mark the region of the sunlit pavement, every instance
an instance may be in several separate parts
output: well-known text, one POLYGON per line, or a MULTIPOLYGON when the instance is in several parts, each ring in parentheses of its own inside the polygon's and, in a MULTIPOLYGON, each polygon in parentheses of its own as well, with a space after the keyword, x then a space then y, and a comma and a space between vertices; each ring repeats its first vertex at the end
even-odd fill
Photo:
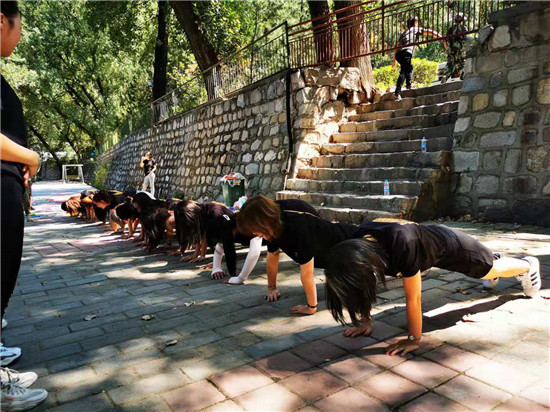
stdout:
MULTIPOLYGON (((494 292, 483 291, 479 282, 455 273, 432 270, 423 282, 424 336, 421 350, 413 357, 390 357, 382 353, 386 342, 405 334, 404 292, 398 280, 389 281, 388 290, 380 290, 372 336, 353 339, 342 337, 342 329, 324 308, 323 271, 317 271, 320 311, 311 317, 290 316, 289 307, 305 303, 297 265, 287 260, 280 265, 279 288, 284 297, 277 303, 267 303, 263 297, 266 290, 265 253, 245 286, 230 286, 209 278, 209 272, 162 253, 148 254, 132 242, 107 233, 104 228, 69 217, 60 208, 60 202, 86 188, 78 184, 40 183, 33 185, 36 213, 26 227, 24 256, 18 285, 7 312, 8 327, 2 333, 6 346, 21 346, 24 355, 12 367, 21 371, 34 370, 41 376, 34 386, 49 389, 50 397, 35 410, 91 411, 116 410, 143 411, 192 410, 316 410, 331 411, 376 410, 439 411, 458 410, 542 410, 550 406, 549 375, 550 233, 549 229, 501 224, 447 223, 479 238, 494 250, 511 256, 536 255, 542 261, 543 291, 533 299, 524 298, 517 280, 501 280, 494 292), (142 315, 153 315, 151 320, 143 320, 142 315)), ((241 264, 246 250, 239 251, 241 264)))

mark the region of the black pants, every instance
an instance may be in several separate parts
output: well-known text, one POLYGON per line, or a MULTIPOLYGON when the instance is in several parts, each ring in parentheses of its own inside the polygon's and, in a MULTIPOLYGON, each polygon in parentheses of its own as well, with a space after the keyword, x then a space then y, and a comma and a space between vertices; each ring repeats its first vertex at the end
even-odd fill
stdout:
POLYGON ((396 85, 395 94, 399 94, 405 81, 407 88, 411 88, 412 84, 413 65, 412 64, 412 54, 406 51, 399 51, 396 55, 396 59, 400 66, 400 73, 396 85))
POLYGON ((1 207, 0 211, 1 217, 1 304, 1 315, 3 316, 16 284, 21 262, 22 254, 24 226, 23 199, 23 188, 19 180, 13 176, 7 173, 2 173, 1 178, 1 207))

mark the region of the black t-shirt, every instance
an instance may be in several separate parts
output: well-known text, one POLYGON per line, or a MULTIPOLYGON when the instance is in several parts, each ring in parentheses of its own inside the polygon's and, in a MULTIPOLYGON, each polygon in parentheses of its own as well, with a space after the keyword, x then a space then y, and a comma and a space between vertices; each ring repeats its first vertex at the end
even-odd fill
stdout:
POLYGON ((302 200, 296 199, 286 199, 284 200, 277 200, 276 202, 279 206, 281 210, 291 210, 309 213, 319 217, 317 210, 310 204, 302 200))
POLYGON ((399 272, 404 277, 409 277, 433 267, 445 268, 456 260, 456 254, 460 249, 460 243, 455 232, 447 227, 438 225, 420 225, 411 223, 366 222, 361 225, 356 237, 362 237, 366 235, 372 236, 387 252, 390 267, 387 271, 387 275, 396 276, 399 272))
MULTIPOLYGON (((16 94, 4 77, 0 75, 1 79, 0 102, 0 129, 1 133, 13 141, 22 146, 27 147, 27 133, 23 111, 21 102, 16 94)), ((1 167, 2 175, 8 174, 14 177, 23 185, 22 169, 22 165, 18 163, 12 162, 1 161, 1 167)))
POLYGON ((201 205, 201 222, 203 227, 203 231, 209 247, 214 248, 218 242, 223 244, 227 268, 231 277, 236 276, 236 254, 233 234, 233 230, 236 224, 233 212, 222 203, 214 202, 206 202, 201 205))
POLYGON ((146 176, 150 173, 156 164, 155 160, 152 158, 150 159, 145 159, 143 162, 143 166, 144 172, 146 176))
POLYGON ((268 252, 273 253, 280 249, 296 262, 300 264, 308 263, 314 257, 314 266, 318 268, 325 268, 327 264, 327 256, 330 249, 335 245, 343 241, 354 237, 359 227, 352 224, 338 223, 334 223, 307 212, 288 210, 281 210, 281 218, 284 226, 283 231, 279 237, 268 242, 268 252))

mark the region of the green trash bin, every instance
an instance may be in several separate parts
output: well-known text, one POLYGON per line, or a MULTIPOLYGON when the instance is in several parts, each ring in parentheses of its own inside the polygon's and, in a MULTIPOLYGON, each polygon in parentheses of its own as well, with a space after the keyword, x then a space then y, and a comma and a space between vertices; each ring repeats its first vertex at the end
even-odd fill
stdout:
POLYGON ((232 207, 235 203, 240 198, 245 195, 245 186, 246 178, 241 174, 232 172, 221 179, 223 198, 224 198, 224 202, 228 207, 232 207))

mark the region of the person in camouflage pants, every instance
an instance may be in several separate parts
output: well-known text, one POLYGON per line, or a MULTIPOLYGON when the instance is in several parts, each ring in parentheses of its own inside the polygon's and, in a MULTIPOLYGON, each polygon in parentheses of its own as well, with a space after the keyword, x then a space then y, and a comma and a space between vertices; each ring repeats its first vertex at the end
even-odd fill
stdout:
MULTIPOLYGON (((445 70, 446 79, 455 78, 459 77, 463 79, 466 47, 465 48, 467 39, 465 35, 460 36, 455 36, 448 39, 447 58, 447 64, 445 70)), ((455 16, 453 25, 449 29, 446 36, 451 36, 467 32, 467 29, 464 23, 464 15, 460 13, 455 16)))

